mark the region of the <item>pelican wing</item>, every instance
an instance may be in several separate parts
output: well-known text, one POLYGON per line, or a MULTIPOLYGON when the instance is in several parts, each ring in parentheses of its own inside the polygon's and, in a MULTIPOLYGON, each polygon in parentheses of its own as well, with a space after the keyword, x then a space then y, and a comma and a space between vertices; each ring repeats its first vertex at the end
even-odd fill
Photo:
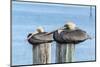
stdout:
POLYGON ((53 36, 54 40, 60 43, 64 43, 64 39, 63 41, 61 34, 60 36, 60 33, 57 32, 59 31, 55 31, 53 34, 53 36))
MULTIPOLYGON (((49 35, 45 36, 43 35, 47 33, 45 32, 41 33, 34 34, 29 40, 28 38, 28 41, 29 43, 34 44, 46 43, 54 41, 53 40, 53 39, 52 37, 51 39, 52 35, 49 35)), ((32 35, 32 34, 31 32, 28 36, 28 37, 32 35)))
POLYGON ((38 33, 34 35, 34 39, 35 38, 39 40, 43 40, 45 41, 48 40, 46 41, 53 40, 53 38, 52 34, 48 35, 44 35, 48 33, 46 32, 42 32, 44 33, 38 33))
POLYGON ((84 31, 80 29, 76 29, 78 30, 69 31, 65 31, 61 32, 61 37, 62 35, 63 40, 68 41, 79 41, 86 40, 88 37, 85 31, 84 31))

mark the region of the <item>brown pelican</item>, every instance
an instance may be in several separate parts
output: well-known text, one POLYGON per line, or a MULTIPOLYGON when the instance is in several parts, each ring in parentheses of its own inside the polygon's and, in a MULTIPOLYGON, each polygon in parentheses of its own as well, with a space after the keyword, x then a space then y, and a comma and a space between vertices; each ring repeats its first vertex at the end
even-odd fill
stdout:
POLYGON ((91 39, 91 37, 84 31, 78 28, 77 28, 75 24, 71 22, 68 23, 64 25, 64 29, 60 29, 55 31, 54 33, 53 31, 53 37, 56 42, 61 43, 73 44, 77 44, 82 42, 88 39, 91 39))
POLYGON ((36 29, 36 32, 30 33, 28 34, 27 39, 29 43, 33 45, 37 44, 46 43, 52 42, 53 40, 52 34, 44 36, 44 35, 48 33, 46 31, 45 33, 42 27, 40 27, 36 29))

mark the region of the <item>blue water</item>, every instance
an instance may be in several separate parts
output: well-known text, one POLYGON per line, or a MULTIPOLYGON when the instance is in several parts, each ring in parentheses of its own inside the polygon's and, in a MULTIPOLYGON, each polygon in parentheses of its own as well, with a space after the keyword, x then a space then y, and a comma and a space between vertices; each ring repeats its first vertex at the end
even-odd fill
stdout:
MULTIPOLYGON (((76 23, 78 27, 86 31, 87 31, 87 33, 93 37, 95 37, 95 8, 93 5, 92 10, 91 12, 90 10, 90 6, 84 6, 68 5, 52 4, 39 3, 23 2, 18 2, 14 1, 13 3, 12 1, 12 64, 15 65, 21 65, 32 64, 32 46, 28 43, 26 39, 29 32, 34 32, 38 26, 43 26, 45 29, 45 31, 49 32, 58 28, 64 25, 67 21, 72 21, 76 23), (92 16, 90 16, 90 11, 92 14, 92 16)), ((75 61, 86 61, 95 60, 95 38, 91 40, 88 40, 78 45, 76 45, 74 60, 75 61)), ((55 41, 52 45, 52 62, 50 63, 55 63, 55 41)))

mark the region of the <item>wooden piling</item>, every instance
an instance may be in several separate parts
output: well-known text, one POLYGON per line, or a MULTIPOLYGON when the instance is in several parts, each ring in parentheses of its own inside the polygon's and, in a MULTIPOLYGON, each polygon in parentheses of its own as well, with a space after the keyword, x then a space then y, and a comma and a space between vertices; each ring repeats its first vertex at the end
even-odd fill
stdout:
POLYGON ((60 63, 69 62, 73 62, 73 58, 75 49, 75 44, 63 44, 57 43, 56 46, 56 63, 60 63))
POLYGON ((44 43, 42 44, 38 44, 33 46, 33 64, 44 64, 51 63, 51 43, 44 43))

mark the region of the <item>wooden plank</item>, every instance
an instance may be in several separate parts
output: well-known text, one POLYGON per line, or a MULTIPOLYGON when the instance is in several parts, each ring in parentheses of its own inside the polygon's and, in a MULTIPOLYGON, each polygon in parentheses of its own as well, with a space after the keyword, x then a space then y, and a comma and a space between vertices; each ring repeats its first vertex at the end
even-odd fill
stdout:
POLYGON ((56 63, 71 62, 73 61, 74 52, 75 48, 75 45, 73 44, 61 44, 57 43, 56 46, 56 63))

